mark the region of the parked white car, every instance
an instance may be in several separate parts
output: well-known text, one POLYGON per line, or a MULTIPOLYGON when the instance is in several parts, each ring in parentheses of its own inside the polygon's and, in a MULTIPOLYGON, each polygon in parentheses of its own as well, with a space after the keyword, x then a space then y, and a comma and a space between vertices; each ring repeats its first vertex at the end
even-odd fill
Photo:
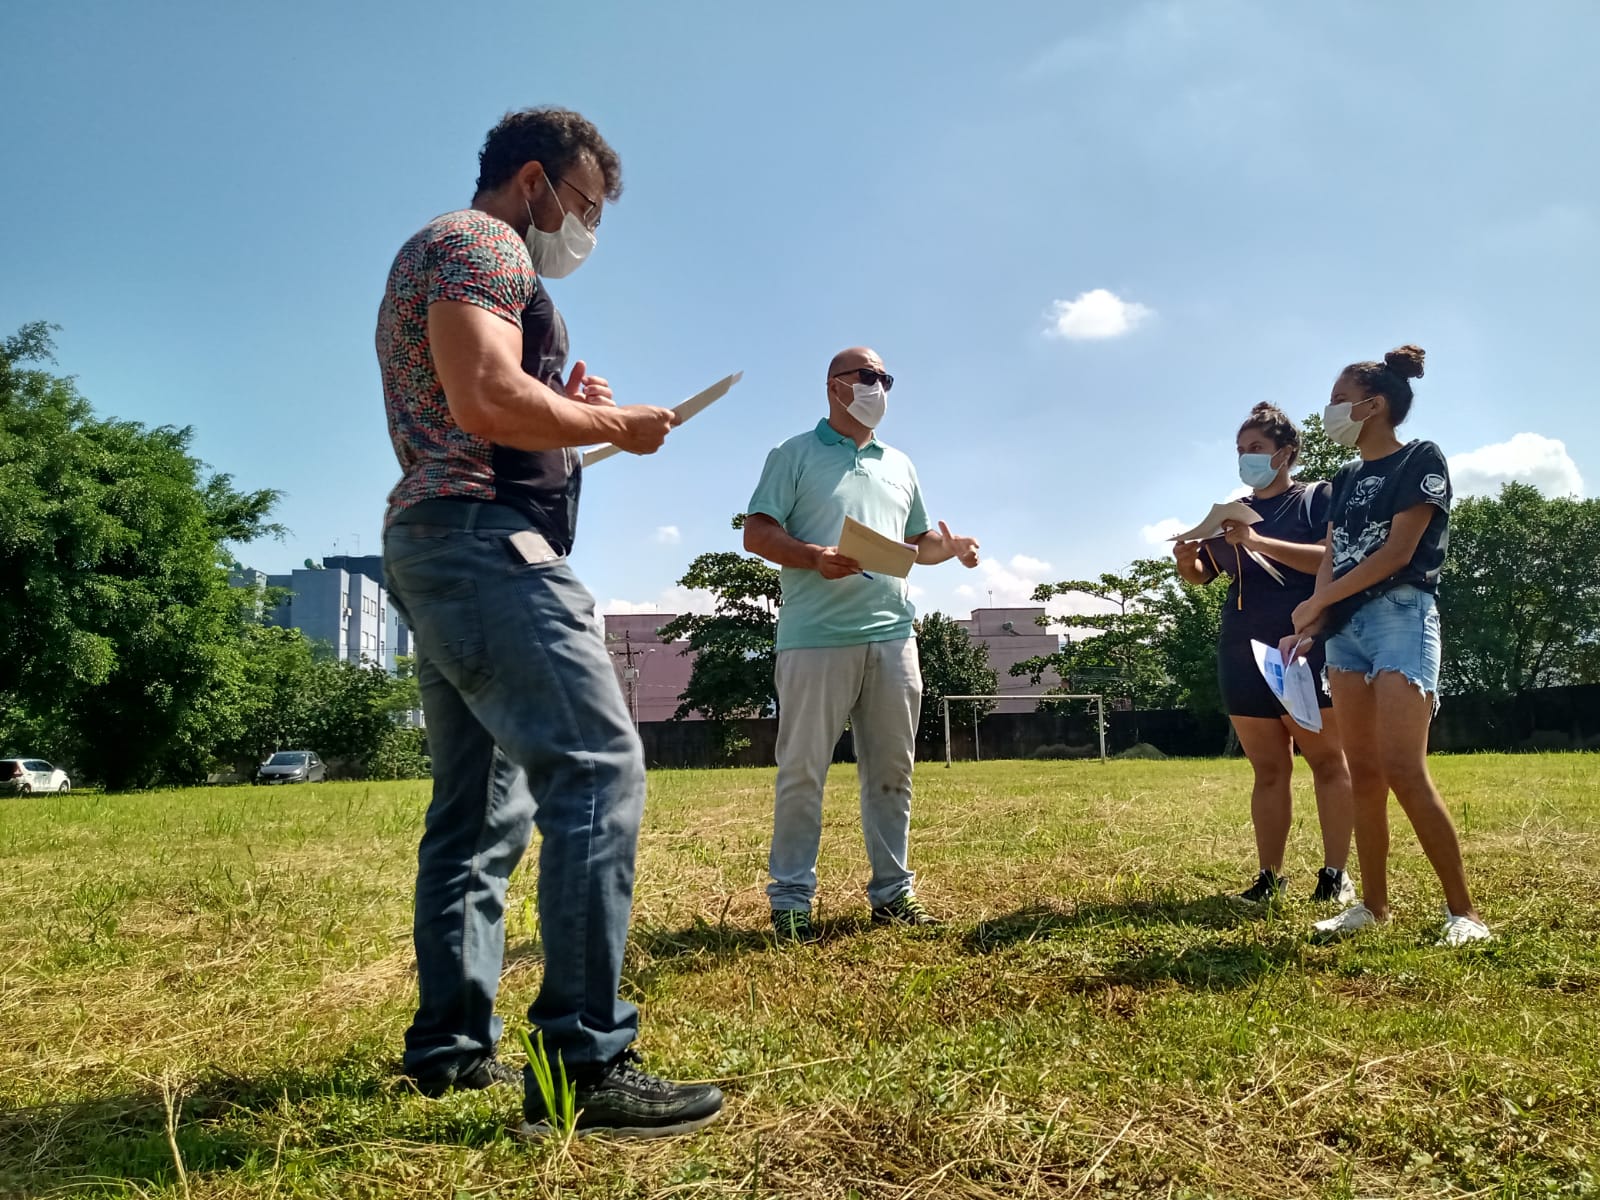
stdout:
POLYGON ((66 773, 45 761, 37 759, 0 759, 0 795, 18 795, 34 793, 68 793, 71 789, 70 780, 66 773))

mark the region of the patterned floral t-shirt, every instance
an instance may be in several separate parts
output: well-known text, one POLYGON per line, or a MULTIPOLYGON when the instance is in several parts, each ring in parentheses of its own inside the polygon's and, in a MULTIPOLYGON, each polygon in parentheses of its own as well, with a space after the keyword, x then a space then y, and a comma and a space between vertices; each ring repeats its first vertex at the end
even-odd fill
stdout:
POLYGON ((568 350, 565 325, 533 269, 523 239, 509 225, 479 210, 462 210, 433 219, 402 246, 391 269, 379 315, 376 338, 389 431, 403 476, 389 496, 385 527, 404 509, 429 498, 454 497, 506 503, 524 510, 547 537, 570 550, 576 517, 580 456, 573 451, 524 452, 489 442, 460 430, 451 415, 434 366, 427 331, 427 307, 439 300, 475 304, 524 329, 523 369, 548 385, 559 388, 568 350))

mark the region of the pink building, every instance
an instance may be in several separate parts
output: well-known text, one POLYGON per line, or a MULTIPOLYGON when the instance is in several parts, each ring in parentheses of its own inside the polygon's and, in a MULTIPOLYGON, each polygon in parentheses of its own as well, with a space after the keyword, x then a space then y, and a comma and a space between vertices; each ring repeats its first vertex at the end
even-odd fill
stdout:
MULTIPOLYGON (((674 619, 675 614, 609 614, 604 617, 606 640, 619 683, 639 724, 671 719, 689 682, 693 660, 692 655, 684 655, 685 643, 663 643, 658 630, 674 619)), ((688 719, 701 720, 697 712, 688 719)))
MULTIPOLYGON (((607 643, 622 691, 639 723, 670 720, 690 679, 694 656, 684 654, 685 643, 663 643, 657 631, 675 617, 671 614, 609 614, 604 617, 607 643)), ((1035 620, 1045 612, 1043 607, 976 609, 968 620, 959 622, 974 640, 987 647, 990 663, 996 672, 998 693, 1035 694, 1059 685, 1059 676, 1048 672, 1037 686, 1008 672, 1012 664, 1056 652, 1058 636, 1045 631, 1035 620)), ((1027 700, 1002 700, 995 711, 1022 712, 1034 710, 1035 702, 1027 700)), ((688 719, 702 719, 697 712, 688 719)))

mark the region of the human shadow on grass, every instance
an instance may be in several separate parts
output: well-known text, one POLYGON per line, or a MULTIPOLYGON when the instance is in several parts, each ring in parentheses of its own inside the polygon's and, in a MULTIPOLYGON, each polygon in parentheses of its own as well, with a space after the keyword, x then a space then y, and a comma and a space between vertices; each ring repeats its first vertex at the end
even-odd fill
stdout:
POLYGON ((1114 950, 1103 966, 1090 962, 1081 973, 1063 972, 1058 981, 1064 990, 1090 992, 1119 987, 1148 988, 1173 984, 1207 990, 1230 990, 1254 985, 1264 976, 1303 959, 1303 945, 1298 929, 1285 924, 1276 935, 1269 924, 1274 914, 1266 907, 1242 906, 1226 895, 1197 899, 1170 898, 1109 903, 1081 903, 1064 910, 1038 903, 980 924, 965 937, 965 948, 973 954, 991 954, 1012 946, 1062 939, 1076 933, 1105 931, 1114 950), (1159 931, 1176 927, 1200 931, 1204 940, 1180 947, 1162 944, 1159 931), (1227 938, 1228 932, 1250 930, 1250 937, 1227 938))
MULTIPOLYGON (((180 1082, 174 1100, 171 1136, 189 1179, 244 1169, 269 1169, 282 1150, 286 1127, 294 1132, 288 1143, 298 1153, 320 1144, 349 1145, 369 1137, 374 1103, 386 1106, 380 1120, 384 1139, 477 1146, 502 1138, 520 1097, 514 1089, 496 1089, 506 1097, 487 1117, 484 1107, 435 1102, 402 1103, 417 1093, 374 1057, 362 1052, 311 1071, 287 1069, 246 1076, 218 1071, 180 1082)), ((172 1187, 179 1182, 168 1127, 168 1098, 157 1084, 95 1096, 0 1111, 0 1195, 37 1195, 96 1180, 113 1180, 139 1188, 172 1187)))
POLYGON ((1063 909, 1043 903, 1025 906, 1011 913, 979 923, 965 938, 967 950, 984 954, 1018 943, 1041 941, 1080 930, 1097 928, 1122 929, 1149 926, 1187 926, 1221 930, 1269 920, 1274 914, 1270 906, 1246 904, 1227 894, 1195 898, 1175 895, 1152 899, 1136 899, 1118 902, 1079 902, 1063 909))

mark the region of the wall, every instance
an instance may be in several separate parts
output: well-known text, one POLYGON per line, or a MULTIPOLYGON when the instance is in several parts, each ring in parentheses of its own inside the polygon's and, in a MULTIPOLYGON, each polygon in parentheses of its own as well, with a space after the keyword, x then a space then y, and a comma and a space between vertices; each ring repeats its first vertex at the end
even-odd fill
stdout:
MULTIPOLYGON (((977 609, 972 612, 970 619, 959 622, 974 640, 987 648, 990 664, 997 674, 997 693, 1036 694, 1060 685, 1059 675, 1053 671, 1047 672, 1036 686, 1026 677, 1017 677, 1009 674, 1012 666, 1028 659, 1053 654, 1059 649, 1059 636, 1039 626, 1036 619, 1046 613, 1043 606, 977 609)), ((996 713, 1033 712, 1036 702, 1029 700, 1003 700, 997 703, 996 713)))

